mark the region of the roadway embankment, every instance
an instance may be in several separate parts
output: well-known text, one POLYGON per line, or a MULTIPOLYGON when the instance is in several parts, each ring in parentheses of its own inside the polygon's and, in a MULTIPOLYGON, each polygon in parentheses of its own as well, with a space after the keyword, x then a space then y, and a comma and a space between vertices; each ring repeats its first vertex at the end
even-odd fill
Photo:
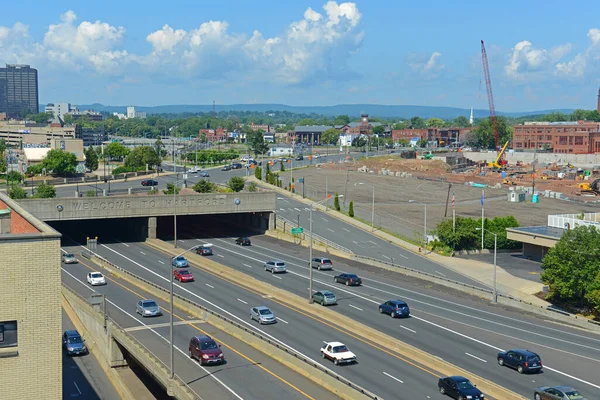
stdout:
MULTIPOLYGON (((336 325, 340 330, 354 336, 358 335, 369 340, 370 345, 383 351, 391 351, 404 361, 429 372, 438 377, 456 375, 468 376, 480 389, 490 397, 499 400, 507 400, 524 399, 526 398, 493 382, 473 374, 446 361, 440 359, 422 350, 380 332, 357 321, 333 311, 319 306, 319 316, 328 323, 336 325)), ((258 292, 274 301, 278 301, 286 304, 305 314, 314 315, 316 305, 307 304, 306 299, 254 278, 241 272, 195 254, 190 254, 187 259, 194 265, 206 272, 254 292, 258 292)), ((145 243, 171 256, 178 254, 178 250, 171 244, 155 239, 150 239, 145 243)))

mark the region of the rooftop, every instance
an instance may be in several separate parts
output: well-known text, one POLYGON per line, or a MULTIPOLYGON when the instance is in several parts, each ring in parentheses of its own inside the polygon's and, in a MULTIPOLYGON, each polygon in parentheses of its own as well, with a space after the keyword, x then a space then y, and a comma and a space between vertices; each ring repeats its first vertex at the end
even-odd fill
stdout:
POLYGON ((507 230, 515 231, 532 235, 536 235, 559 239, 561 238, 564 232, 564 229, 554 227, 542 226, 531 226, 529 227, 522 227, 508 228, 507 230))

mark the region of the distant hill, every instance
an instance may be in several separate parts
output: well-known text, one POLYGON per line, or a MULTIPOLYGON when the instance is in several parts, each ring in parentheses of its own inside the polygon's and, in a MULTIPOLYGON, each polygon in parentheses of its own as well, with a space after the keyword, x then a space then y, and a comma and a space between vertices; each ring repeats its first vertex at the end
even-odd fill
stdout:
MULTIPOLYGON (((407 105, 350 104, 327 106, 291 106, 280 104, 233 104, 229 105, 216 105, 216 111, 244 111, 255 112, 284 111, 301 114, 317 114, 327 116, 348 115, 353 119, 364 112, 374 117, 406 119, 417 116, 425 119, 435 117, 446 119, 453 119, 459 116, 469 117, 470 109, 446 107, 407 105)), ((188 113, 208 112, 212 111, 212 105, 163 105, 161 106, 135 106, 136 111, 141 111, 149 114, 188 113)), ((99 111, 126 113, 126 106, 112 106, 95 103, 76 105, 80 110, 91 109, 99 111)), ((554 110, 546 110, 523 112, 515 112, 509 113, 497 112, 498 115, 516 117, 532 115, 548 114, 554 112, 571 113, 573 109, 556 109, 554 110)), ((483 118, 489 116, 489 109, 474 109, 474 118, 483 118)))

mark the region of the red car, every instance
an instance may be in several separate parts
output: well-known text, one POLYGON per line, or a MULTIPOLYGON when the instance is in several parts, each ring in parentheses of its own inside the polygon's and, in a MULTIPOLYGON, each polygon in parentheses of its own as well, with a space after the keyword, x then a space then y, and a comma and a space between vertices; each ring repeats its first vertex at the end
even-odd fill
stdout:
POLYGON ((189 282, 194 281, 194 277, 193 277, 192 273, 187 270, 175 270, 174 273, 174 278, 179 281, 182 282, 189 282))

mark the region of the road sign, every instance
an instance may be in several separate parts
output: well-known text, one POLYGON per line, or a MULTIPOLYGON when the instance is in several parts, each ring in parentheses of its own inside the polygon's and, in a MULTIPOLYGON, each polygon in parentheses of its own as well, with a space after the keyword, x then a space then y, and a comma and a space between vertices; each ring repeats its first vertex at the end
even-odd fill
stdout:
POLYGON ((305 231, 304 230, 302 227, 298 227, 296 228, 292 228, 291 231, 292 234, 301 234, 305 231))
POLYGON ((300 183, 304 183, 304 178, 299 178, 298 181, 300 183))

